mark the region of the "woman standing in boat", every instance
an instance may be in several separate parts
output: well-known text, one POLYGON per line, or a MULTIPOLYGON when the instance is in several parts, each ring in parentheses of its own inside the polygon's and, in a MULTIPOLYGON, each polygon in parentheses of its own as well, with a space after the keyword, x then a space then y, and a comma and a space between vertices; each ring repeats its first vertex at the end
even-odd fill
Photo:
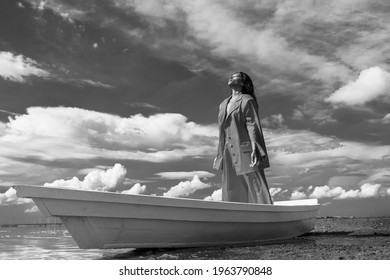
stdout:
POLYGON ((218 123, 219 129, 219 140, 217 156, 214 161, 214 169, 223 170, 222 179, 222 201, 228 201, 266 204, 272 204, 272 199, 270 195, 264 171, 269 165, 267 153, 258 113, 258 106, 251 78, 246 74, 242 72, 236 72, 228 78, 228 85, 231 89, 231 95, 222 102, 219 107, 218 123))

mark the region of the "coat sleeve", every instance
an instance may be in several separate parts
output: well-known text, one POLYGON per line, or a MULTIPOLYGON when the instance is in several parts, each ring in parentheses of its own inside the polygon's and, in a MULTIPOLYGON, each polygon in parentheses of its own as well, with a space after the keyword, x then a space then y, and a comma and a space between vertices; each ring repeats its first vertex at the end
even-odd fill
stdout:
POLYGON ((219 117, 221 113, 222 108, 222 104, 220 104, 219 108, 218 121, 219 137, 217 149, 217 153, 213 166, 214 169, 218 170, 222 170, 223 168, 222 156, 223 152, 223 148, 224 134, 220 126, 221 126, 220 120, 219 117))
POLYGON ((255 144, 259 152, 260 156, 265 156, 266 154, 265 147, 263 148, 264 142, 258 114, 258 110, 257 105, 254 99, 249 99, 246 103, 244 107, 244 114, 246 122, 246 126, 251 142, 255 144))

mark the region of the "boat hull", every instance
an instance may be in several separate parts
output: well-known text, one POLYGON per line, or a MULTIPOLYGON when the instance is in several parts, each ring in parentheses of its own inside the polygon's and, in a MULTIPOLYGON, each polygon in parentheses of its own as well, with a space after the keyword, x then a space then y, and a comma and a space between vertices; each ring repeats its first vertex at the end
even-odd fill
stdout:
POLYGON ((194 247, 262 243, 288 239, 306 233, 314 227, 314 221, 310 219, 306 220, 276 223, 271 225, 268 223, 229 223, 203 222, 160 220, 148 219, 150 220, 107 218, 101 218, 65 217, 61 217, 61 219, 68 229, 80 248, 159 248, 194 247))
POLYGON ((313 229, 319 206, 316 200, 307 200, 307 205, 283 205, 283 201, 275 205, 267 205, 225 202, 220 202, 135 195, 129 195, 113 193, 27 186, 15 186, 18 196, 32 198, 42 212, 48 216, 59 217, 65 225, 80 248, 155 248, 188 247, 247 244, 276 241, 291 238, 306 233, 313 229))

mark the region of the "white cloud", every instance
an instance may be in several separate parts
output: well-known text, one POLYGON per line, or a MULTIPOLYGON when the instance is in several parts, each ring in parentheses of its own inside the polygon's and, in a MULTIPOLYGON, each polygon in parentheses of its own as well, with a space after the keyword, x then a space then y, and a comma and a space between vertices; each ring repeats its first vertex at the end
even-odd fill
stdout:
POLYGON ((42 11, 44 10, 47 3, 47 0, 40 0, 38 4, 38 7, 37 8, 42 11))
POLYGON ((6 133, 7 125, 4 123, 0 121, 0 137, 1 137, 6 133))
POLYGON ((54 137, 61 137, 86 141, 97 144, 101 144, 118 143, 129 147, 140 148, 166 148, 180 145, 183 146, 203 140, 198 138, 205 137, 204 141, 213 136, 217 136, 218 131, 216 126, 212 125, 207 126, 199 125, 193 122, 188 122, 186 117, 180 114, 169 113, 152 115, 148 117, 138 114, 125 118, 105 113, 76 108, 62 107, 51 107, 47 108, 39 107, 29 107, 25 115, 17 116, 9 121, 8 126, 13 131, 25 134, 31 134, 54 137), (56 129, 61 126, 61 130, 56 129))
POLYGON ((179 184, 175 186, 170 188, 168 191, 163 194, 163 196, 170 197, 174 197, 187 196, 193 193, 198 190, 207 188, 212 187, 208 184, 204 183, 200 181, 199 177, 196 174, 191 181, 183 181, 179 183, 179 184))
POLYGON ((360 188, 360 192, 359 197, 365 198, 370 197, 375 197, 379 195, 380 195, 379 190, 381 187, 381 185, 379 184, 375 184, 365 183, 367 184, 363 184, 360 188))
POLYGON ((279 166, 287 166, 291 168, 298 168, 331 167, 340 164, 345 164, 351 161, 356 161, 366 162, 378 160, 383 160, 385 157, 390 155, 390 145, 380 145, 368 144, 350 141, 343 141, 335 137, 323 136, 317 133, 301 130, 290 130, 278 131, 266 130, 265 132, 267 147, 271 160, 271 164, 279 166))
MULTIPOLYGON (((189 2, 176 0, 154 2, 135 0, 112 0, 111 4, 125 13, 129 11, 139 13, 147 24, 154 27, 147 30, 133 30, 106 12, 104 16, 96 16, 96 18, 104 18, 104 25, 110 25, 129 33, 134 33, 149 46, 171 52, 171 56, 185 62, 190 60, 194 67, 202 69, 202 63, 211 68, 214 66, 207 65, 208 59, 194 54, 193 50, 208 50, 206 56, 226 59, 234 66, 242 65, 257 70, 265 63, 277 72, 293 71, 305 74, 316 79, 346 81, 352 77, 350 69, 363 69, 372 65, 358 63, 358 67, 348 67, 359 59, 363 59, 371 63, 384 63, 388 49, 386 43, 388 28, 385 20, 378 20, 371 26, 372 18, 367 1, 354 1, 354 6, 348 1, 325 1, 321 3, 306 1, 297 4, 296 1, 245 1, 245 5, 237 5, 237 1, 214 1, 198 0, 189 2), (163 27, 179 26, 180 36, 172 36, 170 28, 163 27), (358 24, 343 24, 349 22, 360 22, 371 27, 365 31, 360 29, 358 24), (313 32, 314 26, 325 27, 324 32, 313 32), (231 40, 231 34, 240 34, 240 40, 231 40), (338 51, 342 47, 346 48, 342 56, 338 51), (351 59, 344 59, 345 54, 351 54, 351 59), (349 44, 352 39, 355 44, 349 44), (317 47, 320 41, 322 47, 317 47), (339 26, 345 26, 340 30, 339 26)), ((80 20, 84 17, 90 17, 92 12, 98 12, 94 5, 83 10, 82 6, 68 4, 62 1, 48 1, 45 6, 58 14, 65 14, 69 17, 80 20)))
POLYGON ((343 78, 349 75, 349 70, 344 66, 333 62, 327 61, 324 57, 312 55, 306 52, 302 49, 295 48, 289 45, 288 41, 271 28, 263 28, 258 25, 249 24, 236 15, 236 10, 227 7, 220 3, 214 2, 211 5, 209 1, 196 1, 187 6, 187 2, 184 8, 188 15, 187 22, 200 41, 207 42, 213 49, 213 54, 223 57, 230 57, 231 59, 245 60, 249 64, 255 62, 256 66, 263 64, 267 64, 273 67, 283 68, 292 71, 298 70, 302 73, 307 69, 312 69, 306 73, 316 79, 323 80, 343 78), (239 34, 239 40, 231 40, 232 34, 239 34), (337 72, 340 76, 336 77, 337 72))
MULTIPOLYGON (((362 179, 363 178, 368 175, 361 175, 363 174, 357 175, 351 175, 345 174, 347 175, 339 175, 330 177, 327 183, 327 185, 332 186, 352 186, 361 185, 362 179)), ((373 180, 370 180, 370 182, 373 182, 373 180)))
MULTIPOLYGON (((9 186, 16 185, 21 185, 25 184, 30 185, 43 185, 44 182, 51 182, 59 178, 70 178, 75 174, 77 174, 77 163, 73 169, 71 165, 63 166, 48 165, 39 161, 38 159, 29 157, 20 153, 21 157, 17 156, 20 154, 15 154, 16 158, 10 158, 4 157, 2 152, 0 152, 0 167, 1 173, 0 177, 4 181, 1 183, 9 186), (27 158, 24 160, 24 155, 27 158)), ((1 145, 0 150, 2 150, 1 145)))
POLYGON ((75 24, 75 21, 70 17, 68 12, 64 12, 66 13, 59 13, 60 15, 63 19, 63 20, 68 22, 72 24, 75 24))
POLYGON ((21 198, 17 197, 17 193, 15 189, 11 187, 4 193, 0 193, 0 205, 9 205, 20 204, 24 204, 32 202, 32 200, 31 199, 21 198))
POLYGON ((114 87, 112 85, 103 83, 98 81, 94 81, 89 79, 70 79, 52 75, 48 72, 40 68, 38 63, 32 59, 25 57, 22 55, 16 55, 10 52, 4 52, 0 51, 0 76, 4 79, 13 81, 18 82, 25 82, 27 76, 35 76, 44 78, 48 78, 50 77, 58 81, 68 83, 68 82, 73 83, 78 86, 90 86, 103 88, 110 89, 114 87))
MULTIPOLYGON (((84 17, 86 13, 81 10, 77 8, 74 8, 69 5, 65 2, 60 0, 49 0, 51 1, 43 0, 39 1, 35 0, 24 0, 28 2, 29 2, 32 7, 41 11, 42 11, 46 9, 50 9, 51 10, 63 18, 64 21, 67 21, 73 24, 74 24, 74 20, 82 20, 84 17)), ((89 13, 94 8, 90 7, 89 7, 89 13)))
POLYGON ((358 190, 351 190, 347 192, 341 187, 340 186, 334 187, 330 187, 326 185, 325 186, 315 187, 314 190, 310 196, 310 197, 315 198, 341 198, 339 199, 350 197, 357 197, 358 190))
MULTIPOLYGON (((165 19, 173 19, 171 20, 177 19, 177 17, 181 11, 180 6, 180 2, 174 0, 170 1, 164 0, 156 2, 143 1, 139 0, 129 0, 131 1, 123 0, 112 1, 120 8, 133 8, 139 13, 146 15, 150 17, 165 19)), ((155 24, 161 25, 165 24, 162 21, 154 20, 155 24)))
POLYGON ((373 67, 364 70, 360 73, 359 77, 354 81, 349 82, 348 84, 339 89, 326 99, 325 100, 334 104, 341 103, 352 106, 357 105, 362 105, 370 101, 374 100, 383 95, 390 95, 390 73, 384 70, 379 67, 373 67))
POLYGON ((35 61, 22 55, 16 55, 10 52, 0 51, 0 76, 4 79, 13 81, 18 82, 25 82, 25 78, 29 76, 47 77, 50 75, 47 71, 40 69, 38 63, 35 61))
POLYGON ((265 129, 264 132, 266 139, 267 148, 293 154, 298 153, 305 153, 319 151, 336 149, 342 147, 342 144, 340 140, 334 137, 324 136, 314 132, 306 130, 294 130, 290 129, 286 130, 271 130, 265 129))
POLYGON ((95 81, 88 79, 82 79, 78 80, 71 80, 77 84, 82 86, 87 85, 95 87, 99 87, 108 89, 115 88, 111 85, 107 84, 97 81, 95 81))
POLYGON ((274 129, 286 127, 284 123, 285 122, 284 118, 282 114, 275 114, 261 120, 262 125, 265 127, 274 129))
POLYGON ((333 203, 331 202, 325 202, 320 205, 324 206, 330 205, 333 203))
POLYGON ((370 168, 369 176, 361 182, 364 183, 368 182, 383 183, 388 182, 390 178, 390 168, 386 167, 384 168, 378 168, 376 169, 370 168))
POLYGON ((180 114, 157 114, 146 117, 140 114, 124 118, 114 115, 76 108, 53 107, 49 108, 33 107, 27 109, 27 114, 20 115, 10 119, 6 126, 0 141, 0 154, 9 157, 33 157, 46 160, 53 160, 75 158, 86 159, 101 158, 101 157, 119 160, 137 160, 153 162, 163 162, 179 160, 185 157, 201 157, 214 155, 217 142, 217 136, 218 130, 216 125, 201 125, 188 121, 186 117, 180 114))
POLYGON ((279 188, 270 188, 269 190, 272 197, 273 197, 282 191, 282 188, 278 187, 279 188))
POLYGON ((302 111, 303 110, 295 109, 293 110, 292 119, 295 120, 302 120, 304 119, 304 115, 302 111))
POLYGON ((35 205, 33 207, 25 210, 24 212, 27 213, 32 213, 39 212, 40 211, 38 207, 35 205))
POLYGON ((60 179, 53 182, 44 184, 45 187, 55 187, 75 189, 107 191, 108 190, 114 189, 119 186, 123 185, 124 179, 125 181, 126 170, 123 166, 119 164, 115 164, 113 167, 107 170, 94 170, 87 174, 81 182, 76 176, 69 180, 60 179))
MULTIPOLYGON (((294 46, 279 32, 277 20, 286 19, 285 15, 280 17, 280 10, 291 11, 285 7, 279 7, 282 3, 258 3, 258 1, 248 1, 243 5, 237 5, 231 1, 209 1, 203 0, 189 1, 159 1, 158 4, 135 0, 131 1, 116 0, 114 2, 119 9, 131 9, 142 15, 144 19, 157 28, 155 32, 169 33, 164 27, 173 22, 180 27, 180 37, 170 37, 150 35, 146 34, 150 40, 149 47, 156 48, 160 51, 166 51, 166 56, 180 61, 193 71, 200 71, 206 69, 210 71, 226 72, 226 69, 220 69, 205 57, 194 54, 194 50, 210 50, 206 55, 214 58, 227 60, 234 66, 241 69, 243 64, 254 73, 258 73, 258 69, 265 65, 279 72, 293 71, 322 81, 347 80, 350 76, 350 70, 344 65, 328 60, 324 57, 294 46), (275 18, 270 18, 266 25, 261 18, 250 18, 256 7, 262 15, 268 8, 268 11, 276 10, 274 14, 275 18), (239 34, 239 40, 231 40, 232 34, 239 34)), ((294 18, 300 18, 305 11, 297 11, 297 16, 293 15, 294 18)), ((291 7, 298 5, 289 3, 291 7)), ((145 35, 141 39, 145 41, 145 35)))
POLYGON ((353 44, 348 44, 343 47, 337 49, 337 56, 340 57, 340 60, 351 66, 355 69, 366 69, 375 65, 386 67, 387 65, 385 58, 389 56, 390 52, 390 49, 387 43, 388 41, 388 34, 390 30, 390 26, 384 22, 379 21, 371 21, 373 15, 369 13, 355 13, 359 18, 360 23, 364 21, 368 23, 370 22, 377 28, 368 30, 359 29, 359 32, 354 33, 359 37, 354 40, 353 44))
POLYGON ((22 4, 24 3, 18 2, 16 3, 18 8, 24 8, 26 7, 22 4))
MULTIPOLYGON (((334 186, 332 187, 327 185, 315 187, 313 191, 308 195, 303 191, 293 191, 291 198, 294 199, 303 198, 307 198, 307 197, 320 199, 321 198, 346 199, 359 198, 365 198, 376 197, 385 195, 385 191, 381 189, 381 184, 374 184, 366 183, 361 186, 360 189, 356 189, 346 190, 340 186, 334 186)), ((311 186, 305 190, 306 192, 310 191, 313 187, 311 186)))
POLYGON ((296 190, 294 190, 291 195, 291 199, 294 200, 304 199, 307 198, 306 194, 300 191, 296 190))
POLYGON ((141 194, 145 193, 146 189, 146 186, 144 185, 139 184, 141 183, 136 183, 133 187, 128 190, 125 190, 120 193, 125 194, 141 194))
POLYGON ((152 104, 148 103, 140 102, 136 102, 132 103, 125 103, 127 104, 131 107, 139 107, 153 109, 157 110, 161 110, 161 108, 152 104))
POLYGON ((161 178, 170 180, 173 179, 190 179, 194 177, 195 176, 197 176, 201 178, 208 178, 213 177, 216 175, 215 174, 205 171, 187 171, 189 172, 181 171, 177 171, 175 172, 161 172, 154 174, 156 175, 161 177, 161 178))
POLYGON ((211 201, 222 201, 222 189, 217 189, 219 190, 215 190, 211 195, 206 197, 205 199, 204 197, 204 200, 211 201))
POLYGON ((98 47, 98 43, 95 42, 93 45, 93 48, 97 49, 98 47))
POLYGON ((390 113, 388 114, 386 114, 381 121, 383 124, 390 124, 390 113))
POLYGON ((94 171, 98 170, 96 171, 106 170, 112 167, 110 166, 105 166, 99 165, 94 168, 90 168, 80 169, 77 173, 80 175, 86 175, 93 171, 94 171))

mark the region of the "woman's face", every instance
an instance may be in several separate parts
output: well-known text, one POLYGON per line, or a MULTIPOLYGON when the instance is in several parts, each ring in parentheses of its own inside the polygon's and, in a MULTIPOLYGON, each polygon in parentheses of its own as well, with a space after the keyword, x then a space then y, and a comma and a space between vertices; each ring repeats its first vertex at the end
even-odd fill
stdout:
POLYGON ((231 87, 242 87, 243 83, 241 74, 239 73, 235 73, 231 75, 228 79, 228 86, 231 87))

